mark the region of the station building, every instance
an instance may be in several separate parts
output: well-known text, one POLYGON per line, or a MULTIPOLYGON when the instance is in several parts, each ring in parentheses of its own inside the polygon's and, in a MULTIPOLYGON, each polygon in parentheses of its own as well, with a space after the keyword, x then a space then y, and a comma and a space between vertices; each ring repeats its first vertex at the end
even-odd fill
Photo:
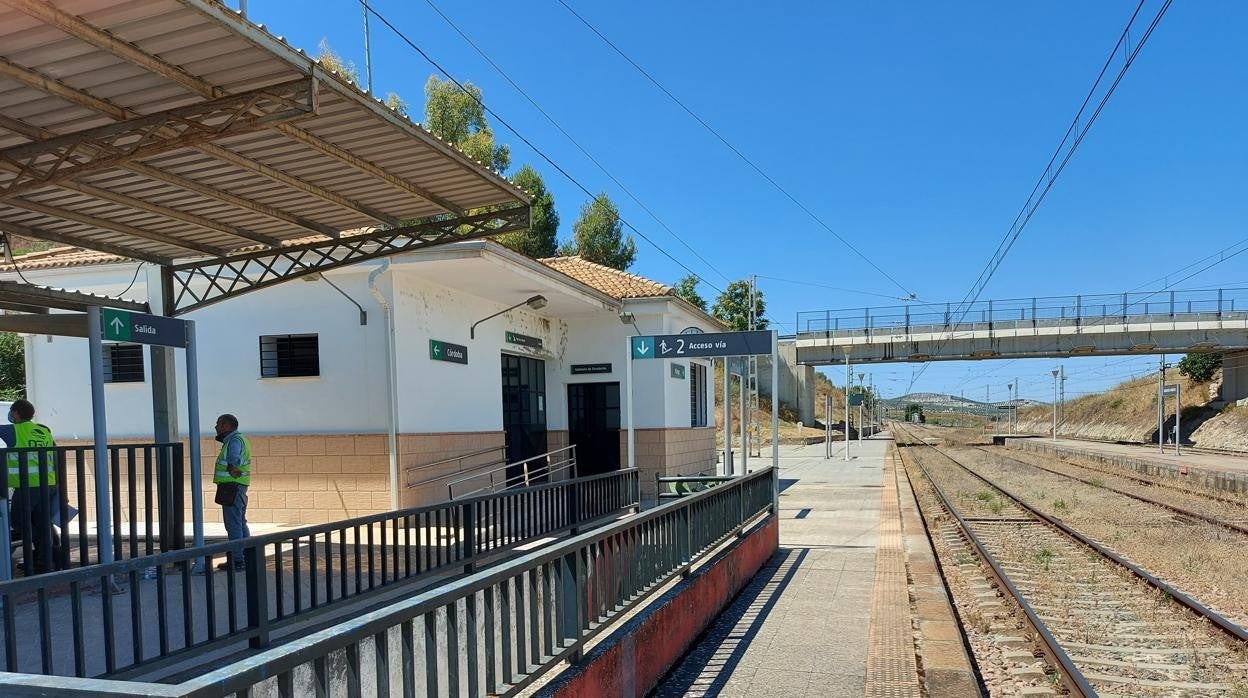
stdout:
MULTIPOLYGON (((721 323, 677 296, 663 284, 574 257, 534 260, 485 239, 457 243, 345 267, 250 293, 182 316, 196 322, 202 428, 223 411, 235 414, 254 445, 249 520, 290 524, 317 523, 447 499, 447 479, 501 457, 511 463, 570 445, 577 446, 578 475, 609 471, 628 463, 622 421, 627 399, 624 381, 629 335, 724 331, 721 323)), ((714 398, 708 360, 660 360, 634 364, 636 456, 645 495, 653 495, 654 474, 691 474, 712 471, 716 462, 714 398)), ((27 394, 62 443, 92 439, 87 340, 78 337, 26 336, 27 394)), ((31 283, 143 300, 160 284, 135 260, 64 246, 16 258, 18 269, 31 283)), ((104 344, 108 434, 112 442, 151 440, 153 419, 150 355, 140 344, 104 344)), ((217 444, 206 440, 202 447, 204 478, 210 477, 217 444)), ((187 417, 182 403, 177 425, 186 434, 187 417)), ((0 267, 0 278, 17 278, 13 267, 0 267)), ((220 509, 205 502, 205 515, 210 522, 220 509)), ((185 385, 181 358, 177 385, 185 385)))

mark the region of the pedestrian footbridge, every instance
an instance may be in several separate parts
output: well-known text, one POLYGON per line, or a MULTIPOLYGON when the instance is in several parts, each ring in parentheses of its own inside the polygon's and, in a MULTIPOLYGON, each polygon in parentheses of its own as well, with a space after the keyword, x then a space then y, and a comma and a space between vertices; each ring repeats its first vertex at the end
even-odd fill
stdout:
POLYGON ((1152 354, 1176 354, 1211 351, 1228 352, 1248 350, 1248 287, 1204 290, 1163 291, 979 301, 968 306, 949 303, 803 312, 797 314, 796 358, 800 364, 825 365, 850 361, 858 364, 871 363, 1152 354))

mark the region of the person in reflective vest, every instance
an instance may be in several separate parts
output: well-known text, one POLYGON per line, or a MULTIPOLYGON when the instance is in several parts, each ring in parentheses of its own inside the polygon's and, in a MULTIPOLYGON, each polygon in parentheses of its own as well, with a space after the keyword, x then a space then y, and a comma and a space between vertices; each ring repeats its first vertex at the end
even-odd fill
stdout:
POLYGON ((57 477, 53 434, 47 426, 34 422, 35 408, 28 400, 20 399, 13 402, 8 414, 8 424, 0 426, 0 439, 10 448, 32 448, 49 447, 44 451, 38 450, 7 454, 6 461, 8 478, 7 487, 12 491, 10 524, 13 530, 12 539, 25 538, 29 540, 33 559, 24 559, 23 564, 27 575, 59 569, 59 557, 56 553, 60 546, 59 532, 53 524, 54 507, 59 500, 56 487, 57 477), (45 468, 40 467, 41 456, 46 464, 45 468))
MULTIPOLYGON (((229 541, 250 537, 250 533, 246 520, 247 496, 251 473, 251 447, 247 438, 238 432, 239 422, 233 414, 223 414, 215 421, 216 440, 222 443, 214 468, 213 482, 217 487, 215 502, 222 506, 223 520, 229 541)), ((233 559, 219 565, 218 569, 243 569, 245 564, 242 559, 233 559)))

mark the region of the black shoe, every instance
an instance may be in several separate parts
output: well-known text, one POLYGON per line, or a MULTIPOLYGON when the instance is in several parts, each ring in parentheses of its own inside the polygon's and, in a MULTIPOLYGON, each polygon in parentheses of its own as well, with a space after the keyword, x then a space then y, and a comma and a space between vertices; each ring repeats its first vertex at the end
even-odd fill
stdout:
POLYGON ((238 571, 245 570, 245 562, 237 562, 232 565, 228 562, 223 562, 217 565, 216 569, 226 571, 231 569, 238 571))

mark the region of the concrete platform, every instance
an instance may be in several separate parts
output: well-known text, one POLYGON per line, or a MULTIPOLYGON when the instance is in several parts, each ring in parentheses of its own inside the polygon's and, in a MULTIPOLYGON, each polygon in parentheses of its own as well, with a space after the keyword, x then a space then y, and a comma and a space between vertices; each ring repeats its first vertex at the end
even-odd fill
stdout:
POLYGON ((1167 445, 1164 452, 1159 452, 1156 445, 1135 445, 1106 443, 1069 439, 1020 438, 1007 440, 1007 447, 1038 453, 1053 453, 1090 459, 1105 464, 1129 468, 1145 474, 1179 478, 1218 490, 1248 494, 1248 455, 1223 454, 1185 451, 1182 455, 1175 455, 1173 445, 1167 445))
POLYGON ((914 505, 912 497, 900 498, 890 456, 891 438, 867 438, 860 449, 851 442, 852 461, 823 458, 823 445, 783 448, 781 462, 780 549, 655 691, 655 696, 919 696, 921 679, 917 670, 915 634, 907 585, 908 548, 920 540, 903 531, 903 512, 914 505))

